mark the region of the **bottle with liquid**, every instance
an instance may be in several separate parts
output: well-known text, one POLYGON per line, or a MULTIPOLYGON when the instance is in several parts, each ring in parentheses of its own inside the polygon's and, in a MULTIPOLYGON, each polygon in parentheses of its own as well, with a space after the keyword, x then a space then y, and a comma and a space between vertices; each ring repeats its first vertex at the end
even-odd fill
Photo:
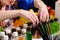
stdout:
POLYGON ((19 37, 18 35, 18 40, 23 40, 23 38, 22 31, 18 31, 19 37))
POLYGON ((23 27, 22 32, 23 40, 26 40, 26 29, 24 28, 23 27))
POLYGON ((7 29, 6 31, 6 35, 10 38, 8 39, 11 40, 12 34, 11 35, 11 30, 7 29))
POLYGON ((54 20, 54 27, 55 25, 54 30, 55 28, 55 32, 56 34, 59 30, 59 26, 58 19, 56 17, 54 20))
POLYGON ((18 33, 19 37, 18 35, 18 40, 23 40, 22 31, 21 32, 21 27, 17 27, 16 29, 18 33))
POLYGON ((9 39, 8 35, 5 35, 3 39, 4 40, 9 40, 9 39))
POLYGON ((19 31, 18 30, 19 37, 18 35, 18 40, 26 40, 26 30, 27 29, 23 28, 19 31))
POLYGON ((52 20, 50 20, 50 26, 51 34, 54 34, 54 24, 53 26, 54 21, 52 20))
POLYGON ((51 34, 57 33, 55 32, 59 31, 59 24, 57 19, 55 17, 55 19, 50 21, 50 24, 51 34))
POLYGON ((5 32, 0 32, 0 39, 3 40, 4 36, 5 36, 5 32))
POLYGON ((27 29, 26 36, 26 40, 32 40, 32 37, 31 28, 28 27, 27 29))
POLYGON ((32 37, 35 38, 37 38, 37 27, 35 26, 31 28, 32 37))
POLYGON ((13 32, 12 35, 11 40, 18 40, 18 32, 13 32))

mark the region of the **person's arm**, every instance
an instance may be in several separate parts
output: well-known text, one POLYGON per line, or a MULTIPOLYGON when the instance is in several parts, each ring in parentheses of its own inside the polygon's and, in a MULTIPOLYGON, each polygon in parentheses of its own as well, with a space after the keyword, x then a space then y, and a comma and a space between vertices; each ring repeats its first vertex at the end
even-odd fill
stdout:
POLYGON ((38 8, 42 7, 40 8, 45 7, 48 5, 44 4, 45 3, 41 0, 34 0, 34 5, 37 9, 38 8))
POLYGON ((38 18, 34 13, 24 10, 9 10, 7 11, 0 11, 0 21, 10 18, 19 17, 17 16, 22 16, 28 19, 34 24, 38 23, 38 18))
POLYGON ((20 12, 19 14, 20 10, 19 11, 15 10, 9 10, 7 11, 0 11, 0 21, 10 18, 12 18, 20 16, 20 12))

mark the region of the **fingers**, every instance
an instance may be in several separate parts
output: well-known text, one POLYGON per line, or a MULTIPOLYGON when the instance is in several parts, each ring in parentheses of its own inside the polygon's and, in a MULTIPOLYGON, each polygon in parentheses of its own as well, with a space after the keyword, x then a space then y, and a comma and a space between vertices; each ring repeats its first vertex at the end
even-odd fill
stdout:
POLYGON ((46 21, 46 14, 43 10, 43 14, 42 19, 44 21, 46 21))
POLYGON ((38 18, 35 14, 31 13, 30 14, 30 20, 32 21, 33 25, 39 24, 38 23, 38 18))
POLYGON ((39 12, 39 16, 40 20, 39 20, 41 23, 43 16, 42 15, 43 13, 41 9, 40 8, 38 14, 39 12))
POLYGON ((48 23, 49 19, 49 13, 47 9, 46 11, 46 20, 48 23))
POLYGON ((49 15, 48 13, 46 19, 48 23, 49 20, 49 15))
POLYGON ((29 17, 29 19, 33 24, 34 26, 35 24, 35 23, 31 17, 29 17))
POLYGON ((33 12, 32 14, 34 15, 32 15, 35 19, 37 25, 39 23, 38 16, 36 16, 33 12))
POLYGON ((36 20, 32 15, 30 12, 30 19, 32 22, 34 26, 36 24, 36 20))

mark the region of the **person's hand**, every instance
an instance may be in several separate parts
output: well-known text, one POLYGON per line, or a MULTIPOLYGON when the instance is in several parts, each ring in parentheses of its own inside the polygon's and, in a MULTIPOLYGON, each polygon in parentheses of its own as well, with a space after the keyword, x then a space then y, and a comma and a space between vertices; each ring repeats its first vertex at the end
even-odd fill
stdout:
POLYGON ((24 10, 20 11, 23 13, 20 13, 22 16, 30 20, 34 25, 38 24, 38 17, 32 12, 31 12, 24 10))
POLYGON ((47 21, 48 23, 49 19, 49 15, 48 10, 46 6, 45 6, 41 8, 40 6, 38 13, 39 13, 40 21, 40 22, 45 21, 47 21))

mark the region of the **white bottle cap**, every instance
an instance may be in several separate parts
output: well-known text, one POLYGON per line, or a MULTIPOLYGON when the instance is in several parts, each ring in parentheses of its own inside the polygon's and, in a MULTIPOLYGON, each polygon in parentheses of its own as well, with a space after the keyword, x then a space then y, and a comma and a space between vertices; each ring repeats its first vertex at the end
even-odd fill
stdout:
POLYGON ((19 36, 18 35, 18 32, 13 32, 12 36, 15 37, 19 36))
POLYGON ((23 27, 26 28, 28 27, 28 24, 24 24, 23 27))
POLYGON ((17 27, 16 30, 21 30, 21 28, 19 27, 17 27))
POLYGON ((9 39, 8 35, 5 35, 4 38, 4 40, 9 40, 9 39))
POLYGON ((11 30, 7 29, 6 31, 6 35, 7 34, 11 33, 11 30))
POLYGON ((22 29, 22 33, 26 33, 26 29, 22 29))
POLYGON ((5 34, 5 32, 0 32, 0 36, 4 36, 5 34))

